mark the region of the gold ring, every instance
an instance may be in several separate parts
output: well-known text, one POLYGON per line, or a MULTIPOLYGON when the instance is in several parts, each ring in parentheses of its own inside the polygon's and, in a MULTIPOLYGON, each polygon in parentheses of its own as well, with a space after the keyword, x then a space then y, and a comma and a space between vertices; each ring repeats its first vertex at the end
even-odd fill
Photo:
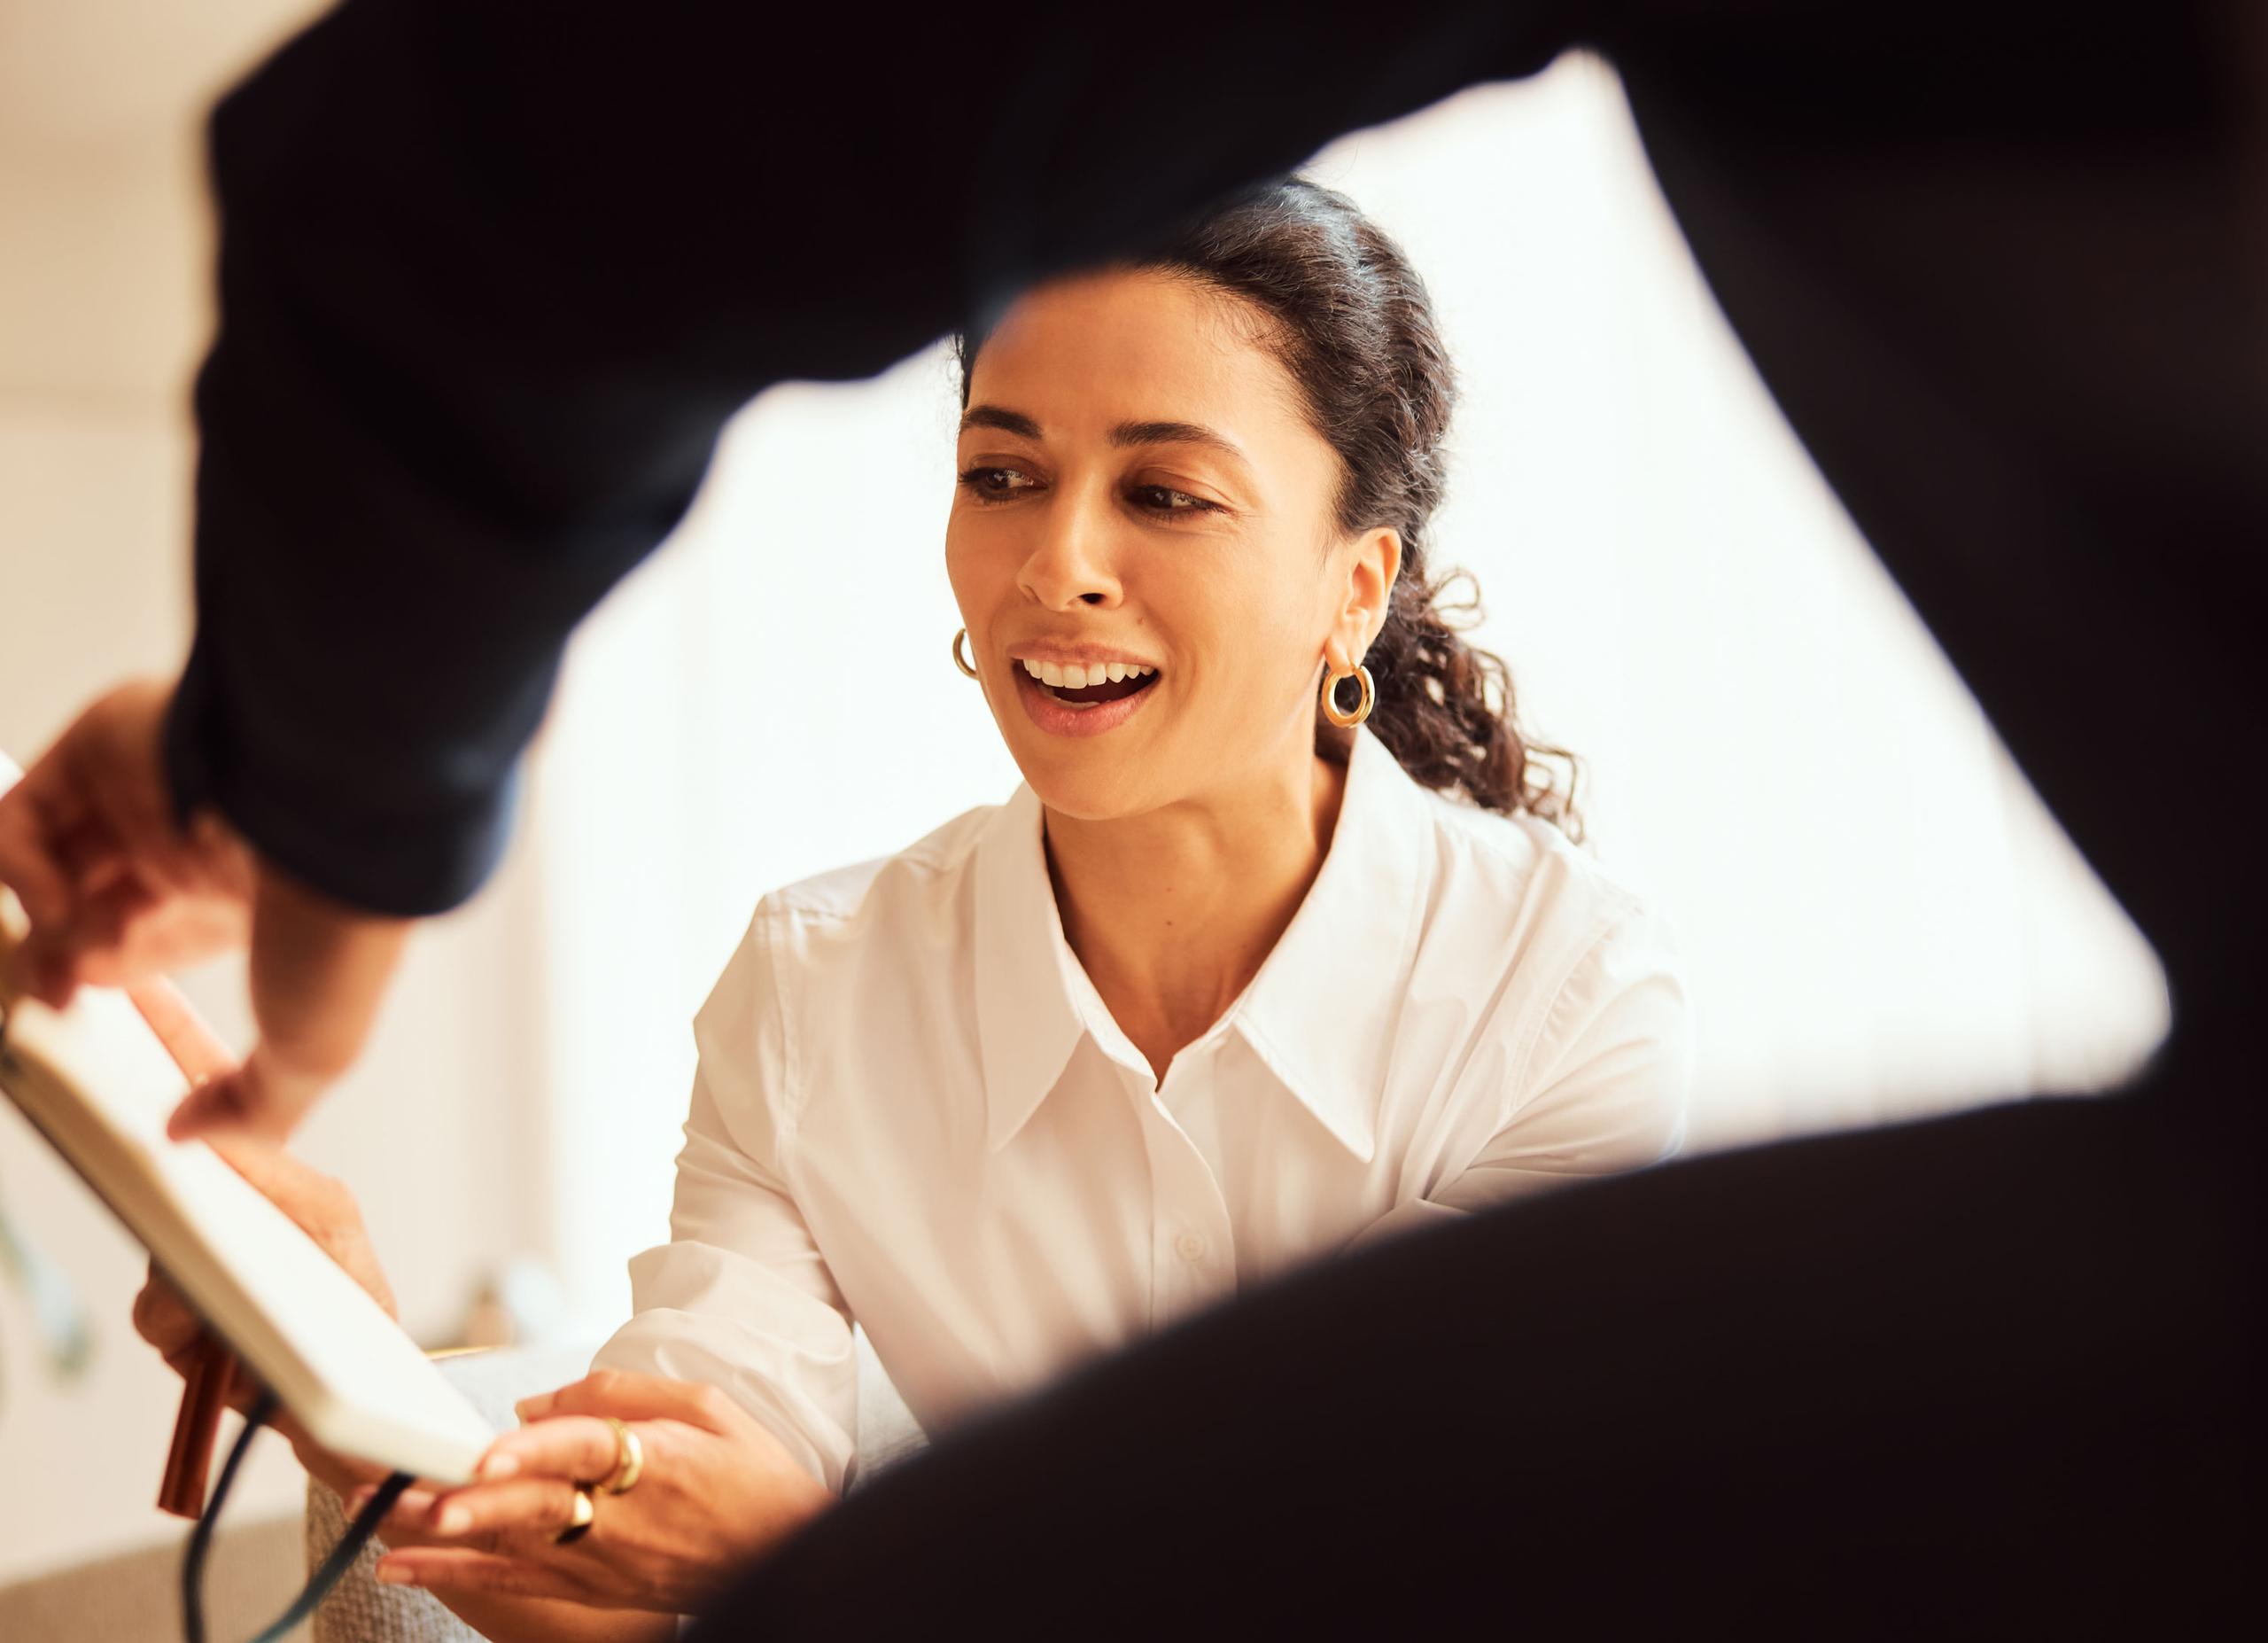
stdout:
POLYGON ((626 1494, 637 1483, 642 1472, 643 1458, 642 1443, 639 1436, 619 1419, 602 1416, 613 1429, 616 1442, 616 1465, 600 1483, 610 1494, 626 1494))
POLYGON ((570 1522, 552 1537, 555 1545, 567 1545, 579 1539, 590 1530, 595 1517, 594 1503, 588 1485, 578 1483, 574 1487, 574 1501, 570 1522))

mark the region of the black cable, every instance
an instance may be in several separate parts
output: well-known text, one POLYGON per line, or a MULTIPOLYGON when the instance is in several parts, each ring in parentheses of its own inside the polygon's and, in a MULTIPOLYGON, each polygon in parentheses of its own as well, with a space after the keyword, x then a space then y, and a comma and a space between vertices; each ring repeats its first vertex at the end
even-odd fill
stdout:
POLYGON ((225 1460, 214 1493, 190 1532, 183 1566, 183 1627, 186 1643, 206 1643, 201 1594, 204 1567, 209 1550, 213 1531, 221 1509, 231 1490, 236 1475, 256 1432, 272 1417, 277 1404, 272 1393, 263 1391, 245 1415, 245 1423, 225 1460))
MULTIPOLYGON (((215 1523, 253 1437, 273 1416, 278 1405, 273 1394, 264 1390, 252 1406, 224 1463, 211 1499, 190 1533, 183 1567, 183 1629, 186 1643, 206 1643, 201 1596, 203 1576, 215 1523)), ((384 1516, 413 1480, 411 1474, 396 1471, 383 1483, 283 1615, 253 1639, 251 1643, 275 1643, 307 1617, 352 1565, 384 1516)))

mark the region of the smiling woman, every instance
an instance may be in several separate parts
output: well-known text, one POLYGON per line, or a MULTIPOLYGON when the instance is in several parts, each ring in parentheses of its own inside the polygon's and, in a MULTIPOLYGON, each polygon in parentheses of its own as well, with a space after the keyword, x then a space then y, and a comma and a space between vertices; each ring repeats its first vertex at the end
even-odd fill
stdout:
MULTIPOLYGON (((1426 531, 1447 488, 1446 439, 1456 382, 1423 283, 1394 243, 1336 192, 1296 179, 1260 191, 1198 221, 1146 256, 1091 278, 1062 282, 1019 306, 990 335, 958 338, 963 403, 960 486, 976 506, 1039 503, 1082 434, 1116 479, 1130 514, 1241 549, 1240 572, 1269 594, 1316 580, 1296 558, 1351 549, 1367 529, 1393 538, 1388 599, 1363 659, 1376 692, 1370 726, 1416 781, 1501 812, 1531 811, 1579 837, 1571 757, 1526 738, 1516 725, 1510 674, 1499 658, 1467 645, 1442 615, 1444 595, 1459 579, 1428 575, 1426 531), (1079 427, 1076 409, 1051 431, 1033 407, 1063 395, 1049 368, 1072 359, 1089 362, 1093 375, 1128 384, 1153 381, 1192 415, 1079 427), (989 385, 1037 362, 1037 386, 1020 401, 975 387, 981 353, 989 385), (1184 340, 1176 354, 1155 352, 1159 331, 1184 340)), ((1058 734, 1093 734, 1100 728, 1055 718, 1048 726, 1058 734)))
POLYGON ((1690 1059, 1684 986, 1658 920, 1568 837, 1565 796, 1514 727, 1502 666, 1465 648, 1440 617, 1424 560, 1453 386, 1421 284, 1394 245, 1341 197, 1293 179, 1231 203, 1152 257, 1046 284, 960 345, 964 392, 944 557, 966 632, 954 642, 1025 782, 1006 803, 966 813, 903 851, 768 894, 695 1023, 699 1057, 668 1242, 632 1262, 635 1309, 583 1382, 537 1404, 469 1489, 413 1491, 390 1522, 383 1577, 428 1585, 493 1639, 642 1637, 656 1615, 698 1609, 731 1570, 822 1508, 850 1479, 857 1421, 856 1323, 920 1423, 936 1430, 1099 1353, 1356 1242, 1661 1158, 1679 1143, 1690 1059))

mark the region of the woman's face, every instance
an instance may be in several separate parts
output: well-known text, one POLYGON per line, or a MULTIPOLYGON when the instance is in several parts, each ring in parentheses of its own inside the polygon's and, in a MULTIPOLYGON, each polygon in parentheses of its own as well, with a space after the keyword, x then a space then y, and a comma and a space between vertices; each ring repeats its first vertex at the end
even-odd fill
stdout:
POLYGON ((1255 337, 1256 309, 1190 279, 1114 270, 1055 281, 1021 298, 982 346, 972 368, 947 536, 948 571, 990 706, 1024 776, 1051 809, 1091 821, 1140 814, 1183 800, 1225 796, 1280 767, 1306 773, 1324 659, 1359 656, 1383 613, 1400 547, 1391 530, 1339 541, 1331 510, 1340 472, 1334 452, 1304 421, 1294 381, 1255 337))

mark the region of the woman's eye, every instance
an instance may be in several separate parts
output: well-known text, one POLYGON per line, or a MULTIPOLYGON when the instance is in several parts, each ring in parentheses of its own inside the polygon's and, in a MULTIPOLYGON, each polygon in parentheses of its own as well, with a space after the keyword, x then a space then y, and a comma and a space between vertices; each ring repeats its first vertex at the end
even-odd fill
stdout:
POLYGON ((1135 487, 1134 494, 1145 508, 1161 513, 1188 513, 1215 510, 1216 504, 1166 487, 1152 485, 1135 487))
POLYGON ((1001 500, 1029 488, 1036 483, 1021 471, 999 466, 976 466, 962 471, 959 476, 959 483, 983 500, 1001 500))

